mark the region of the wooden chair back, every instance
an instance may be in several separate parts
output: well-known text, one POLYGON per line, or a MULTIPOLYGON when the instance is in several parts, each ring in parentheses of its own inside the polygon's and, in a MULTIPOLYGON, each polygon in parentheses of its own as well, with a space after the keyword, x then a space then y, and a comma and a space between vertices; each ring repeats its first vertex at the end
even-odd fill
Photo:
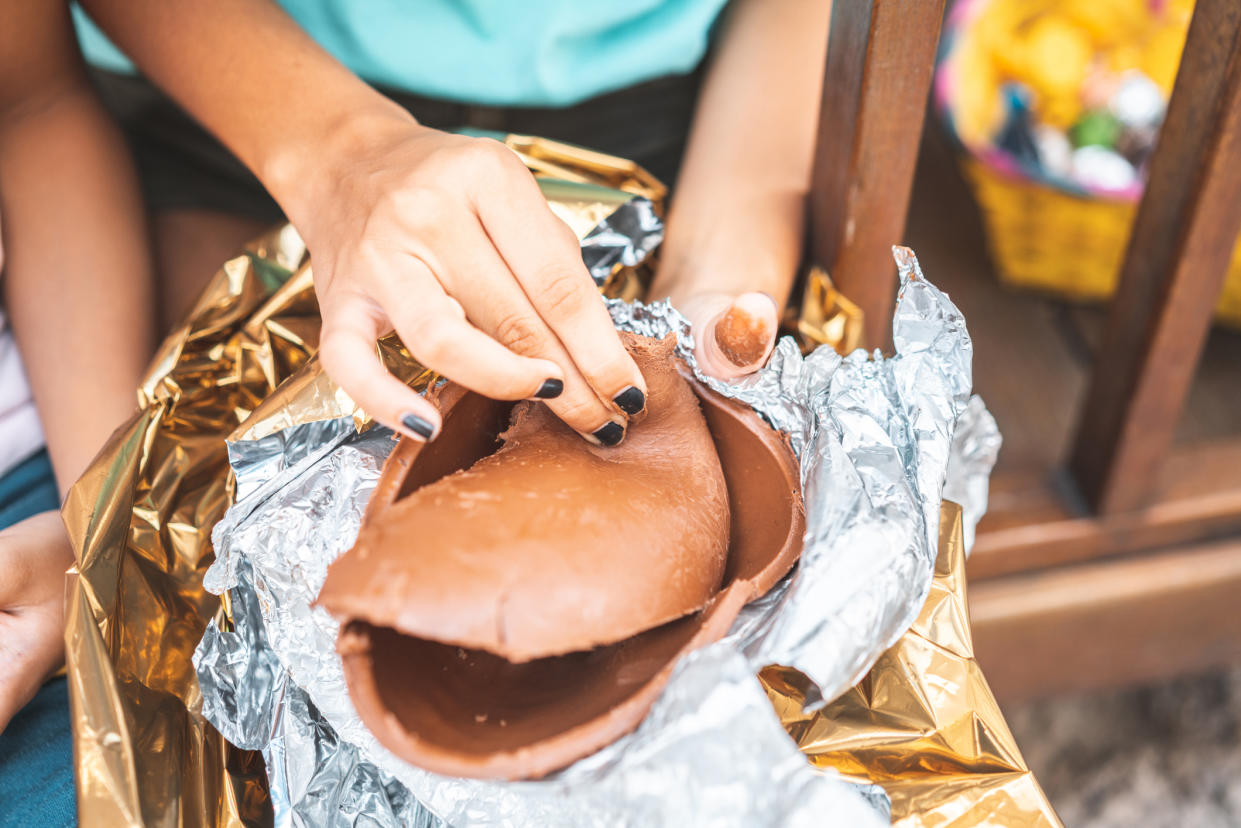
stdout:
MULTIPOLYGON (((1147 507, 1156 474, 1170 447, 1207 334, 1241 223, 1241 6, 1233 0, 1198 0, 1181 67, 1134 228, 1102 346, 1098 352, 1067 468, 1086 500, 1100 516, 1147 507)), ((833 6, 810 208, 809 248, 814 261, 825 266, 838 288, 865 311, 864 347, 882 347, 887 343, 896 282, 890 247, 902 239, 945 0, 839 0, 833 6)))

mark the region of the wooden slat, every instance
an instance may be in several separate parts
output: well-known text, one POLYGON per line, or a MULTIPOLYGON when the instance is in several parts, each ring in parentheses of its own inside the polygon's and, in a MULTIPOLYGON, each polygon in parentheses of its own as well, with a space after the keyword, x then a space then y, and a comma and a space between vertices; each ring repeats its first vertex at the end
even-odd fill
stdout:
MULTIPOLYGON (((985 239, 977 207, 956 166, 949 142, 934 122, 927 121, 905 236, 917 253, 927 277, 951 296, 964 315, 974 343, 974 386, 998 421, 1004 440, 995 475, 1020 472, 1041 479, 1065 463, 1093 361, 1107 320, 1103 308, 1056 302, 1043 294, 1002 286, 985 251, 985 239)), ((1212 329, 1178 428, 1176 442, 1184 444, 1241 437, 1241 331, 1217 325, 1212 329)))
MULTIPOLYGON (((1241 436, 1241 379, 1241 329, 1223 324, 1216 324, 1211 328, 1178 424, 1173 444, 1241 436)), ((1081 305, 1064 305, 1061 309, 1066 325, 1066 335, 1072 335, 1085 354, 1090 357, 1085 364, 1086 373, 1099 347, 1107 321, 1105 309, 1081 305)))
POLYGON ((1045 574, 1030 574, 971 584, 969 596, 975 653, 999 701, 1008 703, 1061 692, 1085 690, 1150 680, 1209 668, 1241 659, 1241 612, 1237 612, 1237 596, 1241 594, 1241 541, 1233 540, 1154 555, 1059 569, 1045 574))
POLYGON ((1201 351, 1241 222, 1241 7, 1232 0, 1198 0, 1182 64, 1121 275, 1119 290, 1093 372, 1069 466, 1084 495, 1100 513, 1111 514, 1141 507, 1172 438, 1201 351))
POLYGON ((890 247, 902 238, 944 4, 943 0, 858 0, 833 4, 810 209, 810 236, 813 260, 825 267, 842 292, 861 307, 865 315, 864 347, 882 347, 888 339, 896 282, 890 247))
POLYGON ((1081 504, 1074 506, 1072 487, 1046 474, 1014 472, 996 474, 992 480, 989 511, 981 523, 969 567, 970 577, 977 580, 1080 562, 1094 558, 1171 545, 1192 543, 1229 534, 1241 534, 1241 439, 1178 448, 1170 454, 1154 485, 1155 499, 1143 509, 1097 516, 1092 514, 1081 504))

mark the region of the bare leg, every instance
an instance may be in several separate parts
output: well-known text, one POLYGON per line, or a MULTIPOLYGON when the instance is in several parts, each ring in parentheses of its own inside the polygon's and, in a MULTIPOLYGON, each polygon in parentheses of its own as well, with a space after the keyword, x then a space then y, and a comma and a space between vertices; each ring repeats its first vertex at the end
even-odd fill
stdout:
POLYGON ((154 214, 152 221, 158 282, 157 288, 161 330, 166 332, 183 319, 211 277, 225 261, 239 253, 243 245, 268 229, 270 225, 263 221, 205 209, 174 209, 154 214))

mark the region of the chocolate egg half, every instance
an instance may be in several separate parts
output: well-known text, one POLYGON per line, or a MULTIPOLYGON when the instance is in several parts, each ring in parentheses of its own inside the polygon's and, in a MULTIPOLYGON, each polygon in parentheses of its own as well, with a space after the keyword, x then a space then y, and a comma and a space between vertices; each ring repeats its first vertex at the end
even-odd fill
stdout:
POLYGON ((606 745, 640 723, 681 654, 724 636, 743 605, 769 590, 796 562, 804 526, 797 465, 786 440, 748 408, 697 385, 672 353, 672 343, 625 336, 627 345, 647 380, 649 413, 631 425, 625 443, 614 449, 590 446, 540 404, 496 402, 448 383, 437 395, 445 423, 433 444, 402 439, 384 469, 355 546, 331 567, 318 601, 343 623, 338 641, 351 697, 360 716, 381 743, 408 762, 442 774, 493 778, 533 778, 551 772, 606 745))

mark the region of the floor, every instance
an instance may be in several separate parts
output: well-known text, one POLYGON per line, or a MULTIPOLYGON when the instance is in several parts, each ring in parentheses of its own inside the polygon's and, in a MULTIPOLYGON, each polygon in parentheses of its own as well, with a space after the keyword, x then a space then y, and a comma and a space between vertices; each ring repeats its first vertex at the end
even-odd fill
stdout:
MULTIPOLYGON (((1178 678, 1158 684, 1052 698, 1005 708, 1012 728, 1028 760, 1066 824, 1078 828, 1241 826, 1241 664, 1211 674, 1178 678)), ((1052 470, 1065 454, 1095 345, 1105 320, 1103 309, 1070 306, 1050 299, 1006 290, 997 284, 985 250, 980 217, 935 124, 928 123, 906 234, 929 278, 948 292, 963 311, 975 341, 975 385, 996 417, 1005 440, 996 471, 1052 470)), ((1241 332, 1214 329, 1176 439, 1182 443, 1241 435, 1241 332)))
POLYGON ((1187 677, 1142 688, 1049 699, 1006 710, 1008 721, 1026 758, 1067 827, 1074 828, 1223 828, 1241 825, 1241 671, 1241 667, 1201 676, 1187 677))

